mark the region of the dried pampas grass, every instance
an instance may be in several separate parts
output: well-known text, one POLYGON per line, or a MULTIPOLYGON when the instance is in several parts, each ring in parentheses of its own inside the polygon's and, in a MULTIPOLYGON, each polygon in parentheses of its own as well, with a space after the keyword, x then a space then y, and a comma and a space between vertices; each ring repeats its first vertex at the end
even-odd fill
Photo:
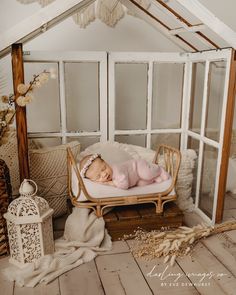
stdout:
POLYGON ((136 258, 142 257, 146 259, 146 260, 150 260, 155 258, 164 257, 164 263, 169 262, 170 266, 173 266, 177 257, 180 257, 191 253, 192 250, 196 243, 202 239, 214 234, 217 234, 222 232, 236 229, 236 221, 231 221, 218 225, 214 226, 208 226, 203 223, 197 225, 191 228, 190 227, 182 226, 174 230, 170 231, 156 231, 146 232, 141 229, 137 230, 133 235, 124 236, 124 239, 134 238, 136 241, 132 247, 131 245, 131 251, 136 258))

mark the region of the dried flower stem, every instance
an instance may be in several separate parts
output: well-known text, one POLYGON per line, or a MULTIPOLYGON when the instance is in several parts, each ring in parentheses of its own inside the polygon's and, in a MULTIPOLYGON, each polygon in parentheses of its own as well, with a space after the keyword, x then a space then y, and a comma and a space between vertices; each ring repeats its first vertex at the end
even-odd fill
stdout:
POLYGON ((7 132, 9 129, 9 125, 13 123, 14 118, 16 114, 16 110, 18 106, 23 107, 25 106, 32 101, 32 95, 28 92, 33 91, 34 87, 35 86, 39 87, 47 81, 49 77, 49 73, 52 78, 52 72, 44 70, 44 71, 36 75, 34 75, 32 81, 30 81, 28 85, 26 85, 22 83, 17 86, 17 91, 18 95, 14 96, 13 94, 8 96, 4 95, 1 97, 2 101, 6 106, 7 103, 7 108, 3 107, 0 111, 0 144, 3 144, 7 142, 7 137, 9 136, 9 132, 7 132), (14 102, 15 102, 15 109, 14 111, 12 107, 14 102))
MULTIPOLYGON (((6 126, 2 126, 2 128, 0 128, 0 138, 2 138, 4 134, 5 133, 7 128, 8 128, 8 125, 12 124, 14 117, 16 113, 16 110, 13 111, 15 112, 13 112, 9 121, 7 125, 6 126)), ((4 114, 2 118, 5 122, 6 115, 8 114, 8 109, 4 111, 4 114)))
MULTIPOLYGON (((25 93, 24 92, 24 97, 29 91, 33 90, 33 86, 36 81, 41 74, 42 73, 35 75, 34 76, 34 77, 32 81, 30 81, 29 86, 29 87, 25 93)), ((43 73, 48 73, 49 75, 49 72, 45 70, 44 69, 43 73)))
MULTIPOLYGON (((180 256, 183 256, 189 254, 195 245, 202 239, 214 234, 217 234, 222 232, 236 229, 236 221, 229 221, 214 227, 203 224, 199 224, 191 228, 184 226, 182 226, 174 230, 166 232, 156 232, 158 231, 145 232, 142 230, 137 230, 132 236, 137 242, 137 244, 130 248, 135 257, 142 257, 148 260, 153 259, 159 257, 164 257, 164 263, 169 262, 171 266, 175 263, 175 259, 180 256)), ((131 238, 131 235, 123 237, 124 239, 131 238)))

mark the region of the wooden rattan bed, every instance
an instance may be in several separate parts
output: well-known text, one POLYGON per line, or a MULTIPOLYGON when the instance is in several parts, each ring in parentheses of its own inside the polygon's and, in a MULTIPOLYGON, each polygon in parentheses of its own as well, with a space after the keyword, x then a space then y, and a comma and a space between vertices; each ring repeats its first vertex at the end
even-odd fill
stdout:
POLYGON ((165 145, 160 145, 157 150, 153 162, 156 163, 162 162, 163 168, 170 174, 172 178, 171 185, 165 191, 148 194, 136 195, 124 197, 125 196, 95 198, 89 194, 85 186, 83 179, 80 174, 77 164, 75 160, 72 152, 70 148, 67 148, 68 179, 68 188, 71 201, 74 206, 82 208, 89 208, 93 209, 98 217, 103 216, 105 208, 109 207, 127 205, 131 205, 145 203, 151 203, 155 204, 156 208, 156 213, 161 214, 163 211, 164 204, 170 201, 176 200, 177 198, 176 192, 173 194, 169 195, 175 187, 179 169, 181 157, 180 151, 172 147, 165 145), (78 195, 75 196, 72 189, 72 169, 74 169, 78 182, 78 195), (78 201, 78 200, 82 191, 86 197, 87 201, 78 201))

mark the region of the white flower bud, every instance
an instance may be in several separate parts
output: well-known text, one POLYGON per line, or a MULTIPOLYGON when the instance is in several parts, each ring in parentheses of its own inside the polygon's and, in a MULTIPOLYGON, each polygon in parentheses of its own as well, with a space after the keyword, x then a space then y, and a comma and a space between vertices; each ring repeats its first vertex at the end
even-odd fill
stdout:
POLYGON ((19 96, 16 101, 16 102, 19 106, 24 107, 26 105, 25 98, 23 96, 19 96))
POLYGON ((17 86, 17 91, 21 94, 25 94, 27 91, 29 87, 29 86, 22 83, 17 86))
POLYGON ((50 78, 55 79, 57 78, 57 72, 55 68, 51 68, 49 69, 50 77, 50 78))

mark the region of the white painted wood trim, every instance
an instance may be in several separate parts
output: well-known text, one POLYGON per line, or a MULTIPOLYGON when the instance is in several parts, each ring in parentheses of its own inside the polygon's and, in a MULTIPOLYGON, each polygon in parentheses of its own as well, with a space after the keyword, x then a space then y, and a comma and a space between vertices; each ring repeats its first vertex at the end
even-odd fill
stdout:
POLYGON ((62 140, 62 144, 63 144, 67 143, 65 134, 67 130, 66 123, 67 125, 66 116, 66 106, 65 87, 65 82, 64 67, 64 63, 65 62, 61 61, 59 63, 59 80, 60 106, 60 110, 61 126, 62 140))
POLYGON ((183 89, 182 106, 182 112, 181 123, 181 127, 183 131, 181 137, 181 142, 180 146, 181 150, 183 150, 187 148, 187 134, 188 124, 189 112, 190 96, 191 90, 192 70, 192 63, 188 62, 186 64, 185 62, 184 73, 183 89))
POLYGON ((236 49, 236 34, 233 30, 220 20, 210 11, 203 5, 197 0, 176 0, 176 1, 189 11, 192 14, 199 19, 213 31, 229 44, 231 46, 236 49))
POLYGON ((207 225, 214 225, 214 224, 210 218, 201 210, 199 208, 195 208, 194 211, 197 214, 205 221, 207 225))
POLYGON ((190 130, 187 131, 188 136, 190 136, 194 138, 195 139, 203 141, 204 143, 210 145, 214 147, 219 148, 220 146, 219 142, 218 142, 206 137, 202 138, 202 136, 201 135, 190 130))
POLYGON ((57 132, 53 133, 55 132, 50 133, 52 132, 41 132, 37 133, 33 132, 29 132, 28 134, 28 138, 45 138, 43 137, 47 138, 45 137, 51 138, 58 137, 62 137, 63 135, 60 131, 60 133, 57 132))
POLYGON ((104 53, 102 59, 100 59, 99 66, 99 81, 100 87, 99 92, 100 110, 99 114, 100 122, 100 128, 101 136, 100 141, 103 142, 107 141, 107 127, 108 129, 107 123, 108 119, 107 118, 107 106, 108 102, 107 95, 107 53, 104 53))
POLYGON ((222 157, 223 143, 225 127, 226 114, 228 95, 228 89, 230 74, 230 72, 231 58, 228 58, 226 64, 225 78, 224 87, 223 102, 221 116, 220 134, 219 145, 218 155, 217 164, 216 175, 215 190, 214 194, 213 211, 213 215, 212 219, 214 225, 215 224, 216 216, 217 205, 219 186, 219 181, 222 157))
MULTIPOLYGON (((54 133, 40 132, 38 133, 28 133, 28 137, 31 138, 48 138, 61 137, 64 135, 61 133, 54 133)), ((96 136, 101 136, 101 132, 66 132, 63 134, 67 137, 77 137, 96 136)))
POLYGON ((150 25, 155 29, 161 33, 169 39, 174 43, 181 49, 185 51, 193 51, 193 49, 185 43, 176 37, 169 34, 169 30, 159 23, 154 19, 146 13, 140 9, 134 4, 128 0, 120 0, 121 3, 130 10, 134 12, 136 14, 142 19, 150 25))
POLYGON ((96 62, 99 60, 102 61, 106 56, 106 52, 96 51, 39 51, 35 50, 33 51, 24 51, 24 61, 42 61, 46 62, 65 61, 71 62, 75 61, 96 62))
POLYGON ((205 67, 204 84, 203 98, 202 107, 201 127, 200 137, 199 150, 198 167, 197 178, 196 191, 195 208, 199 208, 200 188, 201 183, 202 167, 203 161, 204 139, 205 125, 206 115, 207 99, 208 89, 209 65, 209 61, 206 61, 205 67))
MULTIPOLYGON (((196 25, 189 27, 187 26, 174 29, 170 30, 169 33, 169 34, 174 35, 181 33, 183 33, 187 31, 188 32, 195 32, 202 31, 206 29, 206 26, 202 24, 200 25, 196 25)), ((183 23, 182 24, 183 26, 183 23)))
POLYGON ((153 88, 153 62, 149 62, 148 66, 148 84, 147 103, 147 129, 146 146, 147 148, 151 148, 151 141, 152 117, 152 106, 153 88))
POLYGON ((116 135, 127 135, 144 134, 148 134, 150 132, 152 134, 157 134, 176 133, 181 133, 182 131, 183 130, 179 128, 177 129, 154 129, 150 131, 146 129, 130 130, 115 130, 114 133, 116 135))
POLYGON ((198 164, 197 178, 196 185, 196 193, 195 204, 195 208, 198 208, 199 206, 200 191, 201 179, 202 166, 203 154, 203 143, 201 140, 199 143, 199 147, 198 164))
POLYGON ((226 58, 227 59, 231 54, 231 48, 225 48, 227 49, 211 50, 203 52, 190 53, 178 52, 122 52, 113 52, 111 53, 113 61, 120 62, 147 62, 151 61, 169 63, 183 63, 188 61, 193 62, 199 62, 209 60, 209 61, 214 60, 218 60, 226 58))
POLYGON ((0 38, 1 42, 0 45, 0 57, 10 52, 12 44, 17 42, 24 43, 32 39, 38 35, 43 33, 50 28, 76 12, 80 9, 94 2, 94 0, 66 0, 68 1, 60 0, 56 0, 56 1, 43 8, 40 9, 35 13, 1 34, 0 33, 0 38))
MULTIPOLYGON (((155 13, 153 14, 158 14, 158 10, 162 12, 170 18, 175 20, 180 26, 181 27, 173 30, 170 30, 169 33, 171 35, 176 35, 180 33, 192 32, 193 33, 192 36, 198 40, 210 49, 214 49, 216 47, 212 47, 212 44, 211 44, 201 36, 199 34, 195 34, 195 32, 200 31, 206 28, 207 27, 203 24, 201 24, 193 26, 189 26, 184 22, 172 13, 158 3, 156 1, 154 5, 151 5, 151 10, 155 13)), ((200 49, 201 51, 201 48, 197 48, 200 49)))
POLYGON ((208 87, 209 69, 209 62, 210 61, 206 60, 205 67, 204 84, 203 98, 202 103, 202 110, 201 125, 201 129, 200 133, 201 139, 203 139, 205 135, 205 129, 206 119, 207 107, 208 91, 208 87))
POLYGON ((68 137, 74 137, 81 136, 79 137, 94 136, 100 136, 103 134, 99 131, 95 132, 67 132, 65 135, 68 137))
POLYGON ((115 126, 115 62, 112 54, 108 54, 108 83, 109 95, 108 99, 109 103, 109 111, 108 109, 109 115, 109 141, 113 141, 115 140, 114 136, 115 126))

